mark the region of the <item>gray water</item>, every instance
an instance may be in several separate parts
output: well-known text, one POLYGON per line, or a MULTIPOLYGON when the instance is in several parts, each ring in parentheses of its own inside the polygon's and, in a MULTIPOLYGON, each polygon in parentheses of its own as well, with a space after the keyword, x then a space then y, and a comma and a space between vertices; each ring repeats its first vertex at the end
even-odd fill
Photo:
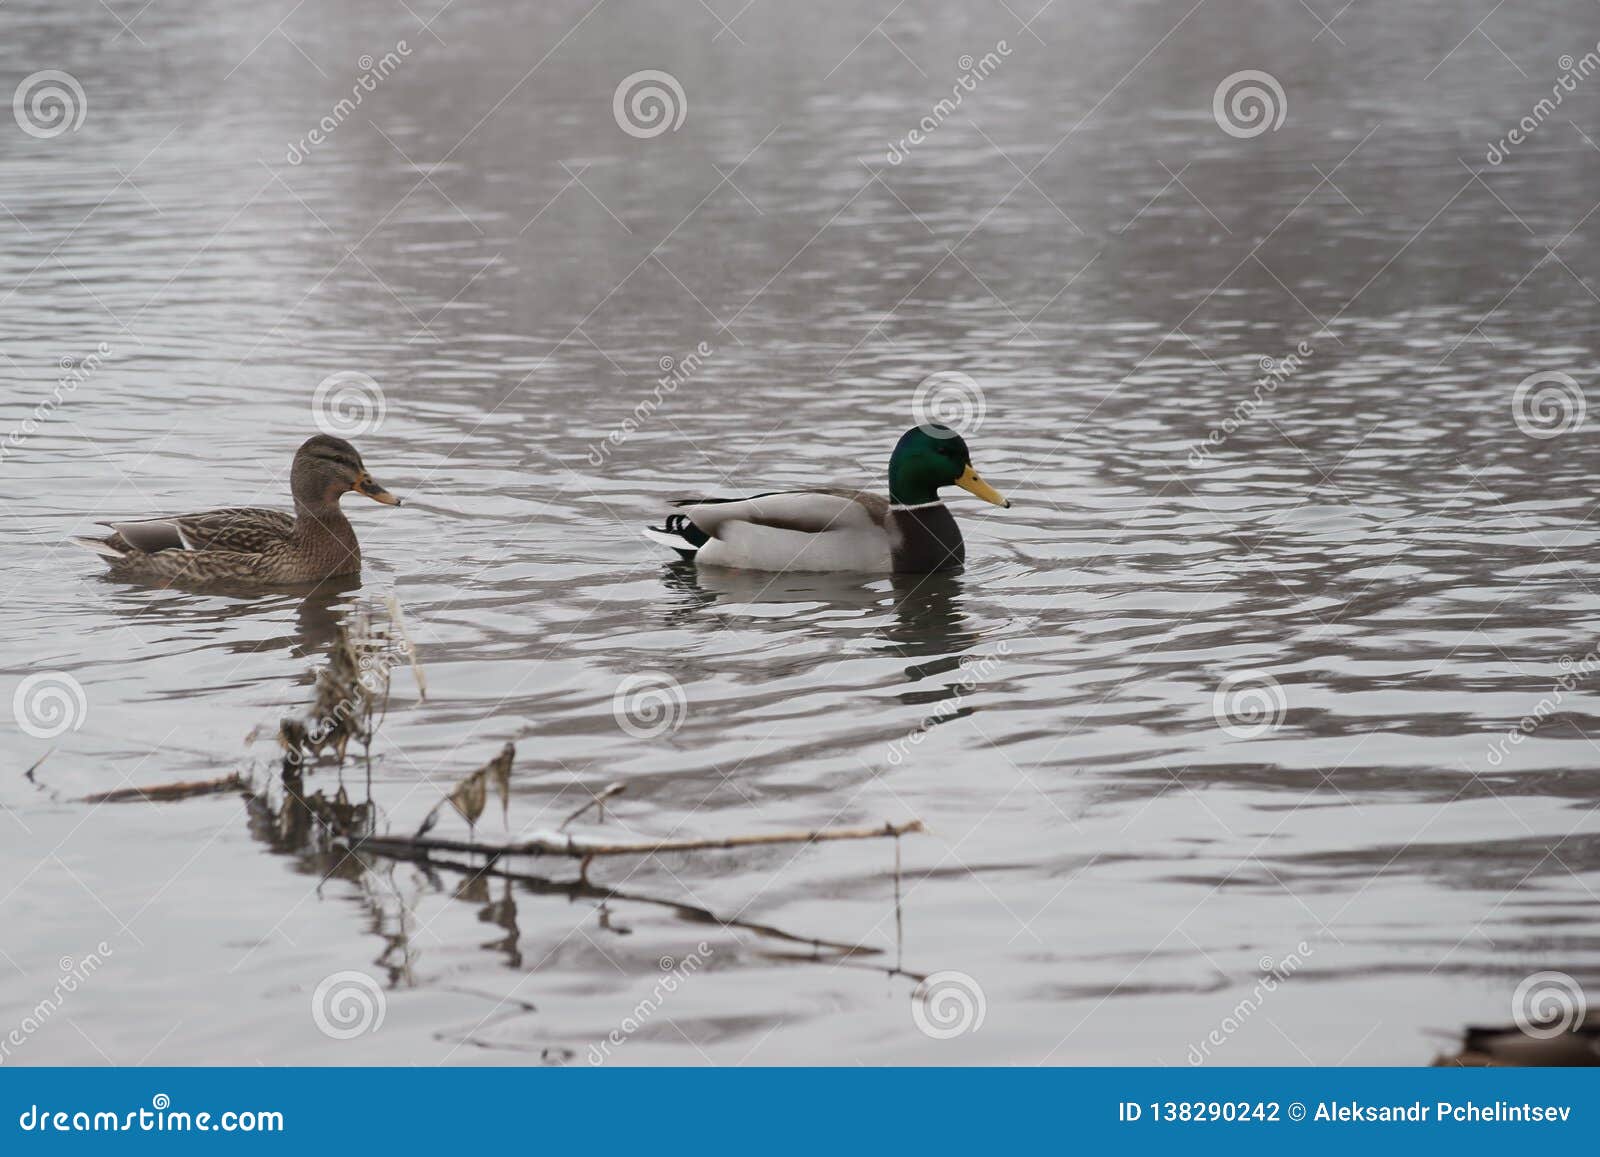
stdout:
MULTIPOLYGON (((1497 166, 1485 157, 1600 37, 1593 4, 1356 6, 1278 4, 1055 1, 1027 27, 1004 4, 754 5, 623 3, 304 4, 147 5, 12 0, 0 13, 5 85, 56 68, 82 85, 83 124, 51 137, 0 126, 1 433, 0 501, 0 699, 37 673, 66 673, 83 691, 62 734, 40 739, 0 714, 0 1031, 14 1027, 92 954, 100 966, 5 1055, 5 1063, 584 1063, 632 1015, 610 1063, 1192 1063, 1203 1041, 1213 1063, 1426 1063, 1466 1022, 1509 1022, 1517 983, 1541 969, 1600 982, 1595 659, 1596 451, 1573 394, 1594 382, 1600 75, 1586 78, 1497 166), (515 740, 511 832, 552 827, 606 783, 627 784, 592 834, 645 840, 924 820, 922 835, 890 840, 620 859, 592 866, 525 860, 517 884, 321 848, 275 820, 273 745, 245 737, 303 708, 337 624, 394 593, 405 607, 429 694, 401 670, 372 757, 380 829, 409 833, 457 779, 515 740), (969 544, 965 571, 921 580, 693 573, 636 533, 671 497, 845 481, 877 486, 920 382, 939 370, 969 375, 984 403, 969 443, 1011 511, 951 493, 969 544), (404 508, 346 500, 367 556, 361 579, 307 594, 166 591, 105 580, 95 558, 64 541, 101 518, 250 503, 283 506, 292 449, 314 431, 313 392, 332 373, 365 373, 382 389, 383 421, 353 438, 404 508), (618 83, 645 68, 672 74, 687 106, 676 130, 634 137, 613 116, 618 83), (1217 85, 1243 69, 1268 71, 1284 91, 1278 128, 1236 137, 1212 115, 1217 85), (618 685, 645 672, 683 689, 677 730, 641 739, 618 725, 618 685), (326 977, 368 976, 385 1015, 349 1040, 321 1031, 312 1010, 326 977), (89 805, 86 794, 249 771, 264 796, 89 805), (946 1040, 919 1030, 922 976, 955 971, 985 1017, 946 1040), (607 439, 702 342, 709 353, 618 445, 607 439), (1517 423, 1518 383, 1549 370, 1557 392, 1517 423), (986 54, 998 62, 948 116, 934 108, 986 54), (397 63, 347 116, 333 111, 387 52, 397 63), (1227 680, 1248 679, 1260 717, 1230 717, 1227 680), (693 958, 695 968, 638 1023, 637 1008, 693 958), (742 924, 876 950, 840 954, 742 924), (935 127, 896 165, 888 155, 926 117, 935 127), (334 130, 289 161, 324 116, 334 130), (1293 974, 1260 998, 1263 968, 1293 974)), ((328 765, 306 784, 332 795, 341 775, 328 765)), ((505 837, 497 801, 477 834, 505 837)))

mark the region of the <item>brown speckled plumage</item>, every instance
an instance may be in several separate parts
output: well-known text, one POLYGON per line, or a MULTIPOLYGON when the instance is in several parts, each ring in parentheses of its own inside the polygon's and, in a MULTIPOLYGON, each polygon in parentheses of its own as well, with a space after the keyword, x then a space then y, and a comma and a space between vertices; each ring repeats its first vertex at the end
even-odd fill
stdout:
POLYGON ((270 585, 310 583, 360 570, 361 554, 353 528, 339 507, 341 495, 354 489, 388 505, 400 502, 370 477, 353 446, 341 439, 319 434, 301 445, 290 474, 296 513, 257 508, 234 507, 166 517, 102 523, 113 531, 103 538, 76 540, 105 557, 113 576, 185 585, 240 582, 270 585))

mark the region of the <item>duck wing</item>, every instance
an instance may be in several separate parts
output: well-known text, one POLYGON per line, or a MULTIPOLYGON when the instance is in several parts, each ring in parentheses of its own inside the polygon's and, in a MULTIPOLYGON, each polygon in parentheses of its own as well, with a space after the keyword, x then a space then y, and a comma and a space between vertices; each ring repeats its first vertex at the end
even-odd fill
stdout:
POLYGON ((113 545, 124 545, 136 552, 150 554, 169 549, 188 551, 220 551, 250 554, 258 553, 288 537, 294 526, 294 516, 279 511, 255 508, 225 508, 168 517, 101 523, 113 530, 113 545))
POLYGON ((719 527, 732 522, 743 522, 774 529, 816 534, 832 531, 883 529, 887 518, 889 504, 880 496, 845 487, 829 487, 810 490, 772 492, 741 498, 719 499, 689 499, 676 502, 686 518, 707 535, 716 536, 719 527))

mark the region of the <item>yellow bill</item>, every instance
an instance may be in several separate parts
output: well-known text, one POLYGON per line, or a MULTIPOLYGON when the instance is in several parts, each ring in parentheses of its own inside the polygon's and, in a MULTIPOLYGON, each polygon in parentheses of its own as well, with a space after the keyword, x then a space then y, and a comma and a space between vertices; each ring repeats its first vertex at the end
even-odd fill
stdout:
POLYGON ((956 485, 985 501, 1008 509, 1011 504, 1006 498, 981 478, 969 463, 963 473, 956 481, 956 485))

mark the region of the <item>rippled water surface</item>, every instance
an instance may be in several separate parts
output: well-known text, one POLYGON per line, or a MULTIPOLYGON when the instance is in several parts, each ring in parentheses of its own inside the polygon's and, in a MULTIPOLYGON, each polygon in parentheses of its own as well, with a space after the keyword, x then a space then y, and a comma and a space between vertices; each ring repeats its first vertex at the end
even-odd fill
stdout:
MULTIPOLYGON (((49 68, 71 73, 88 103, 78 130, 40 138, 0 125, 1 511, 0 694, 43 672, 69 673, 84 692, 75 730, 0 727, 0 1030, 48 995, 62 965, 106 948, 105 964, 9 1057, 17 1063, 588 1062, 679 960, 704 964, 611 1049, 622 1063, 1190 1063, 1204 1046, 1219 1063, 1424 1063, 1466 1022, 1507 1021, 1516 983, 1542 968, 1600 980, 1595 574, 1598 452, 1573 407, 1596 370, 1600 79, 1585 80, 1498 166, 1484 159, 1600 36, 1592 4, 1483 5, 1334 6, 1231 3, 1050 4, 1027 28, 1005 5, 748 5, 454 3, 176 6, 13 0, 0 13, 5 84, 49 68), (457 778, 515 740, 511 830, 552 827, 606 783, 627 784, 595 832, 621 838, 712 836, 923 819, 917 836, 889 840, 605 860, 583 885, 565 862, 521 862, 518 883, 319 849, 274 816, 272 745, 245 737, 302 708, 338 623, 393 592, 406 607, 429 693, 402 672, 373 756, 380 828, 409 833, 457 778), (669 498, 841 480, 877 485, 918 383, 940 369, 970 374, 983 393, 973 452, 1012 510, 952 498, 969 540, 965 571, 921 580, 695 573, 637 535, 669 498), (264 595, 169 591, 111 582, 67 539, 100 518, 287 499, 286 471, 322 379, 345 370, 379 382, 387 410, 356 442, 405 508, 346 500, 368 561, 358 582, 264 595), (612 107, 619 81, 644 68, 669 72, 685 91, 682 126, 650 138, 622 132, 612 107), (1243 69, 1268 70, 1283 89, 1283 124, 1253 137, 1226 133, 1212 114, 1217 85, 1243 69), (345 1041, 320 1031, 311 1007, 323 979, 353 970, 382 987, 382 1026, 345 1041), (612 704, 623 679, 650 672, 682 686, 682 726, 654 739, 620 728, 612 704), (946 1040, 918 1030, 918 978, 948 970, 983 995, 982 1025, 946 1040), (264 796, 92 805, 89 793, 214 776, 248 769, 264 796), (398 62, 352 110, 338 105, 385 52, 398 62), (1000 63, 947 111, 968 55, 1000 63), (1516 422, 1517 383, 1548 370, 1538 410, 1516 422), (1295 975, 1242 1016, 1264 973, 1293 957, 1295 975), (926 117, 933 128, 894 165, 887 153, 926 117), (666 357, 686 380, 658 392, 666 357)), ((477 832, 504 834, 495 802, 477 832)))

